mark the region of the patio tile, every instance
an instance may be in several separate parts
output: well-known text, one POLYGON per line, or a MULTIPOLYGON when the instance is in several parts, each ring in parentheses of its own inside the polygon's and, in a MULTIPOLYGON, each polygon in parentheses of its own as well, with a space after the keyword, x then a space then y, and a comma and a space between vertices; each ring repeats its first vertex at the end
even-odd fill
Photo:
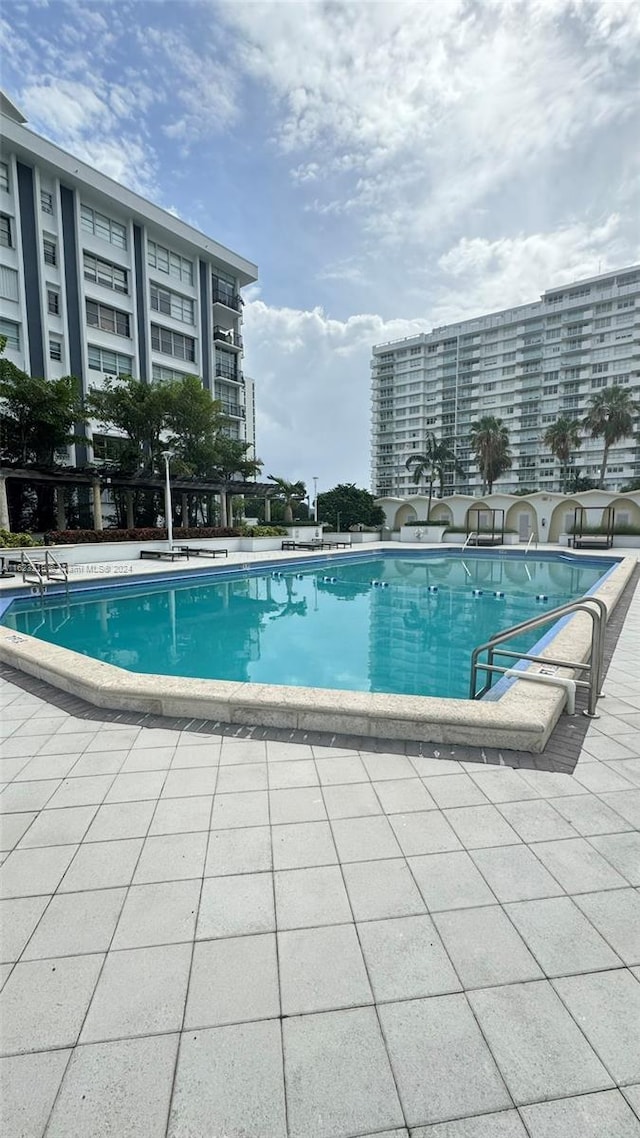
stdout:
POLYGON ((185 1030, 279 1017, 280 1011, 278 981, 278 970, 275 933, 199 942, 195 945, 185 1018, 185 1030))
POLYGON ((38 816, 37 812, 26 812, 22 813, 0 815, 0 850, 4 852, 10 852, 17 844, 38 816))
POLYGON ((520 843, 519 837, 493 805, 465 807, 445 810, 445 816, 465 848, 471 849, 502 846, 520 843))
POLYGON ((409 858, 409 865, 430 912, 479 906, 485 904, 495 904, 495 896, 467 853, 462 851, 409 858))
POLYGON ((179 1035, 173 1034, 87 1045, 76 1049, 67 1070, 47 1131, 48 1138, 96 1138, 103 1135, 117 1135, 121 1138, 155 1138, 164 1131, 169 1105, 179 1035))
POLYGON ((579 895, 576 899, 576 903, 590 921, 608 942, 627 966, 640 965, 640 894, 634 889, 624 889, 579 895))
POLYGON ((608 761, 606 765, 612 770, 626 779, 631 781, 636 787, 640 786, 640 756, 639 754, 640 744, 637 739, 637 734, 634 734, 633 739, 630 737, 625 737, 625 745, 633 749, 637 757, 626 759, 620 759, 608 761))
POLYGON ((438 777, 449 774, 456 774, 463 773, 463 766, 456 760, 443 757, 421 756, 411 756, 410 759, 412 765, 419 776, 425 778, 433 776, 438 777))
MULTIPOLYGON (((576 836, 576 832, 565 818, 558 813, 560 803, 568 801, 578 801, 578 799, 561 798, 554 800, 554 805, 542 799, 527 801, 502 803, 499 808, 502 815, 523 841, 528 843, 576 836)), ((588 794, 580 797, 589 798, 588 794)))
POLYGON ((143 838, 133 838, 106 842, 84 843, 78 849, 58 888, 58 892, 63 893, 89 889, 96 889, 130 885, 143 843, 143 838))
POLYGON ((268 790, 267 763, 260 764, 242 764, 235 766, 225 766, 219 770, 216 786, 216 790, 219 794, 236 792, 268 790))
POLYGON ((319 786, 274 790, 269 790, 269 801, 271 821, 272 825, 323 820, 327 817, 322 792, 319 786))
POLYGON ((543 974, 537 963, 505 914, 499 906, 487 906, 479 908, 441 913, 434 916, 434 922, 459 977, 465 989, 512 983, 542 978, 543 974))
POLYGON ((374 815, 384 813, 371 783, 356 784, 324 787, 323 794, 327 814, 330 819, 334 819, 374 815))
POLYGON ((607 860, 621 874, 633 885, 640 885, 640 833, 636 832, 609 835, 592 837, 591 843, 607 860))
POLYGON ((276 762, 269 765, 269 788, 273 790, 303 787, 310 787, 319 785, 319 780, 314 761, 308 758, 307 760, 287 761, 276 762))
POLYGON ((600 795, 602 800, 619 815, 637 829, 640 829, 640 790, 606 793, 600 795))
POLYGON ((127 750, 114 750, 112 751, 87 751, 75 759, 74 765, 70 770, 71 777, 83 776, 87 777, 119 773, 129 753, 127 750))
POLYGON ((526 782, 542 797, 552 799, 559 796, 580 794, 581 786, 572 775, 562 773, 523 768, 519 773, 526 782))
POLYGON ((625 886, 629 883, 593 848, 594 844, 602 839, 595 838, 592 845, 583 838, 571 839, 537 844, 535 848, 536 855, 556 878, 567 892, 571 894, 625 886))
POLYGON ((106 952, 109 947, 127 891, 123 888, 58 895, 54 896, 22 956, 23 960, 41 959, 51 957, 106 952))
POLYGON ((200 939, 215 938, 273 931, 275 927, 274 902, 272 877, 271 873, 247 873, 237 876, 225 876, 205 878, 202 891, 196 937, 200 939))
POLYGON ((471 856, 500 902, 524 900, 561 895, 563 890, 529 849, 523 845, 474 850, 471 856))
POLYGON ((224 830, 211 830, 209 837, 209 842, 205 867, 205 876, 218 876, 267 871, 272 869, 271 839, 269 826, 224 830))
POLYGON ((444 852, 461 849, 461 844, 443 813, 435 810, 422 812, 391 815, 389 819, 404 855, 411 856, 444 852))
MULTIPOLYGON (((601 736, 585 740, 584 749, 595 758, 604 761, 611 759, 626 758, 634 758, 634 751, 620 741, 601 736)), ((604 786, 606 785, 592 786, 587 787, 594 790, 623 789, 621 777, 617 775, 617 780, 620 785, 604 786)), ((595 775, 597 780, 606 779, 607 771, 595 775)))
POLYGON ((218 773, 217 767, 199 767, 197 768, 187 768, 171 769, 166 776, 162 789, 161 798, 168 798, 209 795, 215 792, 218 773))
POLYGON ((49 896, 10 899, 0 901, 0 962, 6 962, 17 961, 40 919, 49 901, 49 896))
POLYGON ((224 737, 222 741, 220 752, 220 766, 233 765, 239 763, 263 763, 267 760, 266 742, 262 740, 256 740, 248 738, 233 739, 224 737))
POLYGON ((377 1129, 402 1126, 404 1121, 376 1014, 372 1008, 359 1008, 290 1018, 283 1021, 283 1030, 289 1130, 291 1138, 343 1138, 377 1129))
POLYGON ((374 1002, 354 924, 346 924, 278 932, 278 952, 283 1015, 288 1016, 356 1006, 374 1002))
POLYGON ((154 748, 168 746, 176 746, 180 734, 176 730, 169 728, 154 728, 146 727, 139 731, 131 746, 135 749, 142 748, 154 748))
POLYGON ((133 745, 141 731, 139 727, 127 727, 112 725, 107 728, 102 727, 93 737, 86 748, 81 748, 89 752, 101 752, 129 750, 133 745))
POLYGON ((360 757, 354 754, 341 756, 333 758, 317 758, 316 763, 320 784, 324 786, 366 782, 368 777, 367 772, 360 757))
MULTIPOLYGON (((581 794, 575 797, 568 796, 558 800, 554 803, 555 808, 571 825, 578 834, 584 836, 615 833, 631 829, 631 825, 593 794, 581 794)), ((556 834, 548 837, 561 837, 570 835, 556 834)))
POLYGON ((78 754, 65 755, 36 756, 28 760, 16 776, 16 781, 30 781, 62 779, 67 776, 78 761, 78 754))
POLYGON ((488 801, 482 791, 469 775, 464 773, 437 777, 429 777, 424 779, 424 784, 436 803, 441 808, 446 808, 470 806, 483 804, 488 801))
POLYGON ((47 737, 37 752, 42 755, 51 754, 82 753, 95 740, 97 733, 94 729, 83 732, 75 732, 71 734, 57 734, 47 737))
POLYGON ((150 799, 156 799, 161 792, 166 775, 165 771, 152 770, 118 774, 113 781, 105 799, 106 803, 132 801, 150 799))
POLYGON ((277 1021, 265 1021, 186 1033, 182 1036, 167 1134, 169 1138, 193 1138, 197 1135, 215 1134, 231 1138, 287 1138, 280 1026, 277 1021))
POLYGON ((7 1057, 0 1060, 0 1133, 17 1138, 39 1138, 43 1133, 70 1055, 70 1050, 55 1050, 7 1057))
POLYGON ((181 1028, 192 949, 190 943, 109 952, 81 1033, 81 1043, 177 1031, 181 1028))
POLYGON ((406 1118, 410 1127, 443 1121, 465 1115, 496 1111, 513 1105, 463 994, 434 996, 430 999, 382 1005, 378 1010, 406 1118))
POLYGON ((0 814, 39 810, 50 800, 61 784, 59 779, 22 782, 14 782, 5 787, 0 794, 0 814))
POLYGON ((604 1089, 612 1086, 612 1080, 547 980, 528 983, 477 990, 469 993, 468 998, 514 1100, 517 1105, 604 1089))
POLYGON ((22 757, 26 759, 33 757, 37 754, 42 743, 42 736, 36 735, 29 736, 20 734, 19 737, 15 735, 3 740, 0 746, 0 755, 4 758, 18 758, 22 757))
POLYGON ((0 753, 0 778, 3 783, 7 783, 14 779, 23 770, 25 766, 30 760, 27 758, 4 758, 0 753))
POLYGON ((265 790, 255 792, 229 793, 215 796, 212 813, 211 824, 211 829, 227 829, 269 825, 269 815, 268 796, 265 790))
POLYGON ((319 865, 336 864, 338 860, 330 825, 327 821, 319 821, 273 826, 271 832, 273 851, 274 868, 278 870, 301 868, 319 865))
POLYGON ((104 958, 102 954, 25 962, 16 964, 0 996, 1 1052, 5 1054, 35 1051, 71 1046, 76 1043, 104 958))
POLYGON ((361 943, 376 1001, 382 1002, 412 999, 460 991, 460 984, 431 919, 426 914, 406 917, 361 923, 358 928, 361 943))
POLYGON ((622 1088, 622 1092, 625 1098, 630 1105, 636 1116, 640 1121, 640 1083, 633 1086, 627 1086, 622 1088))
POLYGON ((517 771, 509 767, 494 768, 486 766, 481 766, 470 772, 471 776, 489 800, 495 803, 526 800, 535 797, 536 792, 529 782, 517 771))
POLYGON ((347 923, 353 920, 340 869, 336 865, 275 872, 275 888, 277 923, 278 930, 347 923))
POLYGON ((361 818, 335 820, 332 826, 335 842, 341 862, 345 862, 400 857, 401 851, 388 820, 383 816, 372 816, 361 818))
POLYGON ((424 913, 425 905, 404 859, 391 859, 386 860, 352 863, 343 866, 344 878, 356 922, 424 913))
MULTIPOLYGON (((620 960, 580 911, 569 897, 557 897, 541 900, 527 901, 506 905, 506 911, 547 976, 560 976, 620 966, 620 960)), ((618 890, 605 896, 618 896, 618 890)))
MULTIPOLYGON (((221 747, 218 741, 207 740, 199 744, 195 742, 183 743, 182 738, 174 751, 171 763, 171 770, 183 768, 209 767, 218 766, 220 759, 221 747)), ((189 738, 194 739, 194 734, 190 733, 189 738)))
POLYGON ((170 798, 162 799, 158 802, 149 831, 149 835, 167 834, 208 830, 209 826, 213 796, 209 795, 180 798, 170 798))
POLYGON ((110 787, 115 777, 111 775, 101 776, 69 777, 63 779, 58 789, 45 804, 47 809, 88 805, 98 805, 103 802, 110 787))
POLYGON ((77 849, 76 845, 61 846, 19 850, 14 850, 0 868, 0 897, 19 897, 54 893, 77 849))
POLYGON ((190 941, 194 939, 201 884, 200 880, 187 880, 138 885, 130 888, 120 915, 112 945, 112 949, 133 948, 190 941))
POLYGON ((151 801, 112 804, 100 806, 85 838, 85 842, 100 842, 116 839, 145 837, 147 833, 154 811, 155 803, 151 801))
POLYGON ((619 969, 614 971, 594 973, 582 976, 573 976, 555 980, 554 986, 594 1049, 617 1083, 632 1083, 640 1081, 640 982, 627 970, 619 969))
POLYGON ((369 778, 374 781, 409 779, 415 778, 415 771, 410 761, 406 756, 390 753, 384 754, 363 752, 361 758, 369 778))
POLYGON ((436 805, 421 779, 415 778, 411 779, 406 778, 398 780, 383 781, 375 783, 375 790, 386 814, 391 814, 424 811, 435 809, 436 805))
POLYGON ((266 741, 267 757, 269 763, 285 761, 301 761, 313 759, 313 751, 311 746, 306 744, 286 742, 282 741, 271 741, 266 741))
POLYGON ((136 772, 167 771, 171 765, 175 750, 173 746, 168 747, 142 748, 130 750, 122 768, 122 774, 136 772))
POLYGON ((526 1132, 517 1112, 513 1109, 496 1113, 487 1114, 434 1125, 412 1130, 412 1138, 527 1138, 526 1132))
POLYGON ((81 806, 41 812, 17 845, 19 849, 61 845, 81 842, 97 810, 97 806, 81 806))
POLYGON ((134 876, 134 884, 202 877, 207 846, 207 834, 202 832, 193 833, 162 835, 147 837, 134 876))
POLYGON ((636 1138, 640 1138, 640 1124, 618 1089, 570 1098, 566 1098, 556 1102, 540 1103, 522 1108, 522 1115, 532 1138, 591 1138, 636 1138))

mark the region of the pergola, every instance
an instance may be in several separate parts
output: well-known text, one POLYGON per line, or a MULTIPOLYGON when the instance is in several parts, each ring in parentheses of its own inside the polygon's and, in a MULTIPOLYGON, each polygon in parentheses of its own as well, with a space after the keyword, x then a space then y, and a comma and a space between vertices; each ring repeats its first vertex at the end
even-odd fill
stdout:
MULTIPOLYGON (((133 493, 140 490, 163 493, 165 489, 165 479, 145 471, 130 473, 93 467, 61 467, 55 470, 33 467, 0 467, 0 529, 10 530, 10 523, 7 493, 7 481, 16 480, 36 486, 54 487, 58 530, 66 529, 64 488, 86 488, 91 491, 93 511, 93 527, 98 530, 103 529, 102 492, 106 489, 124 491, 127 511, 127 528, 133 528, 133 493)), ((227 522, 227 502, 229 495, 265 498, 265 521, 270 521, 270 499, 278 496, 278 488, 271 483, 237 480, 208 480, 197 477, 176 475, 170 478, 171 495, 182 496, 183 513, 188 495, 209 495, 219 497, 222 525, 227 522)))

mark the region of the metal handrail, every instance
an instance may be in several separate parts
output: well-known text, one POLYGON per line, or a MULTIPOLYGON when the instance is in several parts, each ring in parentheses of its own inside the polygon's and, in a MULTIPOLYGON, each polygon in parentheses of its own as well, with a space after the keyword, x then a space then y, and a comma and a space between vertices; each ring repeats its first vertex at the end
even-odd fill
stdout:
POLYGON ((61 563, 47 548, 44 557, 44 561, 36 561, 23 551, 21 553, 21 567, 23 582, 27 582, 29 578, 27 574, 31 574, 37 584, 41 596, 43 596, 47 581, 59 580, 64 582, 67 597, 69 592, 68 571, 66 565, 61 563))
MULTIPOLYGON (((529 551, 535 535, 536 531, 532 530, 530 535, 524 552, 525 557, 529 551)), ((538 543, 536 537, 536 548, 538 543)))
POLYGON ((463 544, 461 552, 465 552, 464 551, 470 543, 473 537, 478 537, 478 531, 471 531, 467 536, 465 541, 463 544))
POLYGON ((488 673, 497 672, 504 673, 507 669, 494 663, 494 654, 505 657, 571 669, 580 672, 587 671, 588 680, 576 680, 576 684, 589 688, 588 708, 582 713, 591 718, 597 718, 596 705, 600 693, 604 651, 604 634, 608 613, 606 605, 601 599, 594 596, 584 596, 502 631, 483 644, 474 649, 471 659, 470 699, 479 699, 490 689, 490 678, 481 689, 477 691, 477 674, 480 669, 488 673), (543 657, 530 653, 497 648, 499 644, 520 634, 579 611, 587 612, 592 620, 591 648, 588 662, 567 661, 550 657, 543 657), (479 657, 482 652, 487 652, 487 663, 480 662, 479 657))

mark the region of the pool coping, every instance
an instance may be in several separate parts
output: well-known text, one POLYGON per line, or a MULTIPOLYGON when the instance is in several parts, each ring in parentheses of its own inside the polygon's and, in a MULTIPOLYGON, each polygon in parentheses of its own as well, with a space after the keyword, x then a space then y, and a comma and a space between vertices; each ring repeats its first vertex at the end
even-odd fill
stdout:
MULTIPOLYGON (((131 672, 0 626, 0 660, 103 709, 140 712, 169 717, 191 717, 235 724, 354 735, 380 739, 463 744, 541 753, 565 705, 565 691, 545 685, 514 682, 498 701, 481 701, 256 684, 244 682, 193 679, 131 672)), ((539 655, 581 661, 589 657, 591 619, 580 611, 568 619, 546 641, 539 655)), ((603 600, 610 614, 634 573, 636 560, 627 556, 619 561, 592 593, 603 600)), ((559 668, 557 675, 573 677, 574 671, 559 668)), ((529 665, 536 672, 543 665, 529 665)))

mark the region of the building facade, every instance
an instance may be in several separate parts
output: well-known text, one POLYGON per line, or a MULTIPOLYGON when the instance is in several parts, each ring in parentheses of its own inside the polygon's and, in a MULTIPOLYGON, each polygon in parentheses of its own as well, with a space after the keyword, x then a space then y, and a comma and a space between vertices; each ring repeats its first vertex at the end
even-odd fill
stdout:
MULTIPOLYGON (((228 416, 230 436, 253 443, 253 383, 250 392, 250 415, 247 421, 243 360, 241 288, 257 279, 256 266, 143 198, 116 183, 29 130, 21 114, 3 95, 0 99, 1 156, 0 179, 0 333, 7 337, 6 356, 25 372, 51 379, 71 374, 81 380, 83 391, 102 386, 106 380, 124 374, 151 381, 178 379, 187 374, 197 374, 228 416)), ((118 439, 90 430, 89 462, 115 457, 118 439)), ((68 460, 75 463, 80 456, 69 453, 68 460)))
MULTIPOLYGON (((616 384, 625 388, 640 403, 640 265, 546 291, 539 301, 438 328, 429 333, 374 346, 372 362, 372 425, 371 480, 375 496, 405 495, 418 492, 405 460, 422 449, 428 431, 452 442, 465 475, 447 474, 444 493, 476 491, 482 482, 469 442, 470 424, 487 414, 501 418, 509 429, 513 468, 499 479, 499 489, 506 492, 522 489, 560 490, 562 469, 541 440, 550 425, 560 418, 583 419, 591 396, 604 387, 616 384)), ((640 476, 640 449, 637 422, 635 435, 611 448, 605 488, 615 490, 640 476)), ((571 461, 583 477, 598 478, 602 456, 602 442, 585 437, 571 461)))

